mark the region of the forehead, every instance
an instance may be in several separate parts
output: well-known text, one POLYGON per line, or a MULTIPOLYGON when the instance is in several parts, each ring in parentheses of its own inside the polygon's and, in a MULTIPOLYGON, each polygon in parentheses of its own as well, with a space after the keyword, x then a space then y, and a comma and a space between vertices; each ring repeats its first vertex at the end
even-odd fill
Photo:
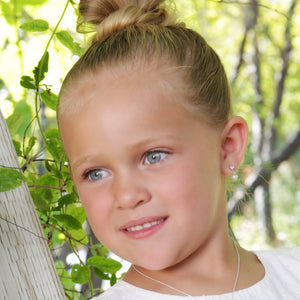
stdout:
POLYGON ((68 96, 72 101, 76 100, 82 102, 81 107, 76 109, 73 113, 68 112, 60 119, 60 127, 64 143, 65 149, 70 159, 76 148, 81 147, 80 143, 75 147, 78 138, 81 139, 81 143, 87 146, 90 144, 91 148, 102 147, 104 143, 110 144, 110 148, 118 147, 118 145, 134 144, 162 134, 171 135, 183 127, 183 123, 188 124, 190 119, 193 119, 193 115, 185 109, 181 103, 186 101, 182 86, 183 85, 178 78, 171 73, 166 72, 171 76, 166 76, 166 74, 154 71, 150 72, 118 73, 112 70, 90 75, 82 82, 77 85, 70 91, 68 96), (94 139, 98 139, 99 143, 96 145, 90 142, 94 139))
MULTIPOLYGON (((165 61, 161 60, 160 62, 156 61, 150 61, 146 64, 135 63, 135 61, 122 62, 111 65, 112 64, 103 65, 95 71, 86 71, 78 74, 68 81, 62 90, 59 103, 58 118, 61 119, 64 115, 80 111, 93 96, 97 92, 101 89, 103 93, 107 92, 107 87, 114 89, 119 88, 125 80, 127 85, 134 85, 135 88, 141 86, 146 91, 151 92, 154 86, 161 89, 163 93, 168 94, 174 93, 178 94, 182 94, 183 98, 188 99, 191 90, 184 81, 185 77, 181 68, 173 65, 165 61)), ((189 101, 185 101, 184 105, 189 101)))
POLYGON ((187 102, 186 89, 185 85, 177 74, 170 68, 163 68, 155 69, 150 66, 149 68, 140 70, 129 70, 126 68, 106 68, 96 73, 88 73, 83 76, 81 80, 77 80, 68 86, 68 90, 64 92, 63 102, 65 102, 65 109, 60 115, 60 119, 74 119, 74 117, 82 116, 88 114, 95 114, 100 117, 105 119, 105 117, 118 119, 118 112, 124 117, 124 114, 136 113, 136 118, 143 109, 147 109, 150 117, 150 109, 160 111, 164 105, 164 110, 169 110, 170 112, 174 109, 179 110, 183 109, 182 102, 187 102), (150 107, 146 108, 145 106, 149 101, 150 107))

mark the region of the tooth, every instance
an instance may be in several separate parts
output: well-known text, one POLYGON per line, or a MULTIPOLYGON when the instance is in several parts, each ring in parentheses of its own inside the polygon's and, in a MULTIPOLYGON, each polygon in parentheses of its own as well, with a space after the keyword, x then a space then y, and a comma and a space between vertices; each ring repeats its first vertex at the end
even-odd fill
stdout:
POLYGON ((152 222, 148 222, 141 225, 137 225, 126 229, 128 230, 126 231, 135 231, 142 230, 144 228, 150 228, 150 227, 158 224, 162 222, 165 219, 161 219, 161 220, 154 221, 152 222))

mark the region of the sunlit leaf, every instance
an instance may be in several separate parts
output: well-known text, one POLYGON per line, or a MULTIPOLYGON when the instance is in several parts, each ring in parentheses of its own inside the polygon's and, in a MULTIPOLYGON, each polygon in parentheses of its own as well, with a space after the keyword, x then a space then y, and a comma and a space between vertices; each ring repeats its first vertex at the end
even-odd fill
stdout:
POLYGON ((33 136, 29 139, 27 146, 25 150, 25 154, 28 155, 35 145, 36 141, 37 141, 37 137, 33 136))
POLYGON ((56 36, 59 41, 74 54, 78 56, 80 56, 83 54, 84 50, 81 48, 79 43, 74 42, 73 38, 72 37, 68 31, 61 31, 57 33, 56 32, 56 36))
POLYGON ((46 3, 49 0, 22 0, 24 6, 25 5, 38 6, 42 6, 41 5, 46 3))
POLYGON ((13 25, 15 22, 16 21, 14 17, 14 11, 13 4, 10 2, 0 1, 1 9, 3 14, 6 21, 9 25, 13 25))
POLYGON ((15 113, 16 114, 13 114, 6 119, 6 122, 9 129, 11 135, 13 136, 17 131, 22 123, 23 119, 23 116, 24 115, 15 113))
POLYGON ((70 194, 68 194, 63 196, 58 200, 59 206, 61 206, 71 204, 75 202, 76 201, 76 197, 74 193, 70 194))
POLYGON ((86 214, 84 208, 82 206, 78 206, 74 204, 70 205, 68 205, 67 209, 67 213, 71 215, 75 218, 82 224, 86 219, 86 214))
POLYGON ((44 90, 40 95, 42 99, 46 106, 50 108, 55 111, 56 111, 56 108, 58 100, 58 96, 53 93, 49 90, 44 90))
POLYGON ((0 168, 0 192, 9 191, 7 190, 12 190, 18 187, 22 184, 22 182, 26 181, 26 179, 24 175, 18 171, 14 169, 8 168, 0 168))
POLYGON ((47 143, 46 145, 47 149, 52 156, 55 160, 55 161, 60 162, 61 158, 63 154, 63 149, 58 129, 54 128, 53 129, 49 129, 46 133, 47 143))
POLYGON ((40 32, 45 31, 49 29, 49 24, 47 21, 40 19, 36 19, 22 24, 20 27, 22 29, 26 31, 40 32))
POLYGON ((115 273, 119 270, 121 269, 122 265, 121 263, 110 258, 106 258, 102 256, 92 256, 94 257, 90 257, 87 262, 88 264, 99 269, 103 272, 114 274, 115 273))
POLYGON ((81 224, 77 219, 70 215, 66 214, 62 214, 54 216, 58 221, 62 222, 67 229, 80 229, 82 228, 81 224))
POLYGON ((82 266, 78 264, 76 264, 72 266, 72 268, 71 277, 73 282, 76 283, 84 284, 85 283, 90 279, 91 273, 91 272, 88 266, 82 266))
POLYGON ((33 79, 29 76, 25 75, 21 77, 20 84, 21 86, 27 89, 36 89, 35 83, 33 79))
POLYGON ((48 71, 49 57, 49 52, 46 52, 42 57, 39 62, 37 67, 35 67, 33 71, 35 80, 36 82, 36 86, 38 86, 41 81, 45 78, 45 73, 49 72, 48 71))
POLYGON ((85 231, 81 228, 82 229, 74 230, 70 230, 68 231, 69 233, 72 237, 72 238, 82 245, 83 244, 87 244, 89 242, 88 237, 85 231))
POLYGON ((23 136, 24 134, 25 129, 27 128, 30 123, 32 119, 32 113, 31 106, 25 101, 27 100, 20 100, 22 101, 17 101, 14 105, 14 110, 13 115, 15 115, 22 121, 18 128, 16 130, 16 127, 8 121, 9 125, 13 127, 15 131, 14 132, 13 138, 15 138, 15 135, 23 136))
POLYGON ((13 142, 17 155, 20 156, 22 155, 21 147, 21 143, 19 141, 13 140, 13 142))

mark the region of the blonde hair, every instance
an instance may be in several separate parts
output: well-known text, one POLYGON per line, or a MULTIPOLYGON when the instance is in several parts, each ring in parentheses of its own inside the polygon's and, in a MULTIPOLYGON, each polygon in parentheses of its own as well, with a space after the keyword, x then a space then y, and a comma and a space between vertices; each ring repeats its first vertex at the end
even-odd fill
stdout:
POLYGON ((222 64, 216 52, 210 47, 202 36, 193 30, 186 28, 184 24, 176 22, 174 14, 170 15, 164 5, 165 0, 81 0, 79 6, 80 15, 77 28, 82 32, 92 31, 96 32, 90 46, 85 53, 72 68, 64 80, 59 98, 58 111, 58 119, 65 109, 62 109, 67 87, 71 86, 74 81, 80 81, 80 75, 96 72, 102 67, 119 66, 126 64, 131 64, 135 66, 144 66, 153 63, 157 65, 170 65, 180 75, 188 90, 187 100, 210 124, 217 125, 224 124, 230 116, 231 108, 230 91, 227 78, 222 64))

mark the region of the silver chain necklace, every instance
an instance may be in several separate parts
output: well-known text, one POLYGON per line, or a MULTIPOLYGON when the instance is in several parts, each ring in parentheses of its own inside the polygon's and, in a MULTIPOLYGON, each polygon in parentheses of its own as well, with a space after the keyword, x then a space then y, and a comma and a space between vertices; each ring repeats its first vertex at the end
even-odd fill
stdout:
MULTIPOLYGON (((141 275, 151 280, 167 287, 170 289, 171 289, 188 297, 193 297, 193 296, 183 291, 172 286, 168 284, 153 278, 145 274, 141 271, 136 268, 135 265, 132 265, 134 270, 141 275)), ((232 300, 233 298, 233 293, 235 292, 237 284, 239 278, 240 268, 240 256, 236 242, 233 240, 237 256, 237 271, 235 279, 235 281, 232 292, 232 300)))

